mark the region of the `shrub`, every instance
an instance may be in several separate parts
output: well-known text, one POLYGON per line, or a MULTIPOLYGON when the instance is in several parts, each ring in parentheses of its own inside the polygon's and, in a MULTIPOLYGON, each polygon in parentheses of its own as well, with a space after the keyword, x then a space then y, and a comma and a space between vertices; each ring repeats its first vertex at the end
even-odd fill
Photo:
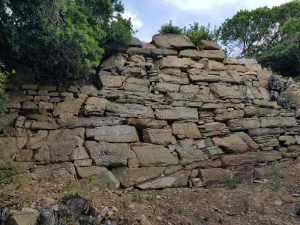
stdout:
POLYGON ((230 172, 230 175, 229 173, 227 179, 225 183, 227 188, 232 189, 238 188, 237 187, 239 182, 236 176, 235 176, 233 172, 230 172))
POLYGON ((11 72, 7 71, 5 66, 4 63, 0 61, 0 113, 4 111, 5 109, 5 105, 7 98, 7 96, 5 92, 5 86, 8 75, 9 76, 15 73, 15 72, 13 69, 11 72))
POLYGON ((202 43, 201 45, 201 40, 211 40, 215 41, 215 30, 213 31, 210 30, 210 25, 209 25, 206 27, 202 25, 199 25, 199 23, 195 22, 194 23, 188 27, 184 27, 183 30, 183 34, 187 36, 196 46, 198 50, 203 48, 202 43))
POLYGON ((182 29, 180 27, 173 25, 173 23, 171 19, 169 22, 161 26, 161 30, 160 28, 159 33, 164 34, 182 34, 182 29))

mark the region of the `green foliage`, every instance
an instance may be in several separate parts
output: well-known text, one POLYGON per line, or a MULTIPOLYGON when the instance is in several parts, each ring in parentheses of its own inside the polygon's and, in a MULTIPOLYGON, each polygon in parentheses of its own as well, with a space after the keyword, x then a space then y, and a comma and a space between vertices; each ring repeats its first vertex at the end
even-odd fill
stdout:
POLYGON ((96 184, 96 177, 92 175, 90 176, 88 176, 87 180, 88 178, 88 190, 91 191, 95 188, 96 184))
POLYGON ((7 96, 5 92, 5 86, 7 78, 8 77, 11 75, 12 75, 16 72, 13 70, 11 72, 7 71, 5 65, 0 60, 0 113, 4 111, 5 107, 6 99, 7 101, 7 96))
POLYGON ((271 164, 267 169, 267 177, 270 181, 270 183, 271 187, 275 190, 279 190, 282 186, 281 172, 279 167, 275 164, 271 164))
POLYGON ((60 208, 60 209, 56 215, 55 218, 55 224, 58 225, 73 225, 74 223, 73 218, 72 220, 72 215, 70 213, 67 209, 63 207, 64 208, 60 208))
POLYGON ((1 206, 0 209, 0 225, 5 225, 6 222, 11 213, 11 211, 8 207, 7 209, 6 207, 1 209, 1 206))
POLYGON ((231 172, 228 176, 225 183, 226 187, 230 189, 234 189, 237 188, 239 182, 237 178, 234 174, 234 173, 231 172))
POLYGON ((202 25, 198 25, 200 24, 196 22, 195 21, 193 25, 192 23, 189 27, 184 27, 183 30, 183 34, 187 36, 196 46, 198 50, 203 48, 202 43, 201 45, 201 40, 209 40, 216 41, 215 34, 215 30, 211 32, 210 25, 209 23, 207 27, 206 27, 202 25))
POLYGON ((273 8, 263 7, 251 11, 245 10, 240 11, 230 19, 225 20, 218 30, 218 37, 226 48, 227 52, 232 52, 234 56, 256 58, 266 67, 270 66, 274 71, 282 73, 286 75, 294 75, 299 74, 300 66, 299 54, 300 50, 299 45, 299 26, 300 8, 300 1, 293 1, 273 8))
POLYGON ((15 182, 19 179, 21 178, 21 174, 19 169, 13 165, 9 164, 8 164, 5 170, 0 170, 0 184, 7 184, 15 182))
POLYGON ((65 81, 71 79, 78 79, 82 80, 87 79, 95 73, 104 50, 104 46, 112 43, 122 49, 131 40, 131 21, 121 18, 120 14, 124 9, 119 0, 53 0, 55 1, 45 0, 24 1, 18 0, 0 0, 0 28, 1 32, 0 41, 1 54, 3 58, 21 62, 30 65, 34 65, 34 69, 43 74, 42 78, 54 80, 65 81))
POLYGON ((169 22, 161 26, 160 31, 159 29, 159 33, 164 34, 182 34, 182 29, 180 27, 173 25, 173 23, 171 19, 169 22))
POLYGON ((66 203, 74 197, 76 193, 71 192, 67 192, 65 193, 64 193, 61 199, 62 203, 66 204, 66 203))

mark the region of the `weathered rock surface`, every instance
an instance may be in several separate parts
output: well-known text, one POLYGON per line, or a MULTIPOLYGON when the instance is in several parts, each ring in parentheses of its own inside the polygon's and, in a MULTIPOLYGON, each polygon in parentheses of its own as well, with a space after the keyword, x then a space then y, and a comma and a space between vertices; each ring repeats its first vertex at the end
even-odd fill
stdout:
POLYGON ((86 136, 90 138, 94 138, 96 141, 100 141, 116 143, 123 143, 138 142, 139 140, 135 127, 124 125, 118 125, 116 126, 103 126, 98 128, 92 129, 87 129, 86 132, 86 136))
POLYGON ((89 188, 92 176, 93 182, 98 188, 119 188, 160 189, 168 187, 208 187, 212 185, 222 185, 234 175, 240 182, 252 180, 259 167, 273 163, 289 162, 299 157, 300 135, 299 85, 291 80, 276 76, 261 68, 255 59, 225 59, 225 54, 217 44, 204 40, 200 41, 204 50, 198 51, 192 42, 186 37, 174 34, 154 35, 152 44, 142 43, 135 38, 126 51, 114 54, 104 61, 97 76, 92 80, 95 85, 91 84, 67 86, 47 86, 36 84, 8 85, 9 99, 5 111, 0 117, 0 170, 10 170, 9 165, 20 167, 24 173, 36 180, 61 182, 78 180, 83 188, 89 188))

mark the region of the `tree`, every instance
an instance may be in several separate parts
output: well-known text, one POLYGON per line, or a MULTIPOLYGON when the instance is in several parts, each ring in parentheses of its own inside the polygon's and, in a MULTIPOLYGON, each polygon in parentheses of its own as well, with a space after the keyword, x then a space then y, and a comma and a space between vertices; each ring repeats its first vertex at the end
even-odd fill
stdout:
POLYGON ((123 12, 124 8, 120 1, 116 0, 6 0, 0 0, 0 29, 2 33, 0 39, 1 57, 6 60, 10 60, 20 62, 34 67, 46 79, 50 79, 56 81, 65 81, 71 79, 76 79, 85 80, 95 73, 96 69, 99 65, 101 57, 104 51, 104 47, 110 43, 117 45, 120 49, 125 47, 130 42, 132 30, 130 20, 123 19, 120 15, 123 12), (109 31, 117 29, 121 32, 117 35, 109 31))
MULTIPOLYGON (((300 17, 300 1, 293 1, 273 8, 263 7, 251 11, 245 10, 240 11, 230 19, 225 20, 218 30, 218 37, 222 42, 228 52, 235 56, 256 58, 265 66, 271 65, 268 61, 267 57, 272 55, 272 59, 278 59, 274 55, 279 48, 283 46, 284 41, 286 45, 292 42, 285 41, 286 38, 293 39, 295 38, 290 37, 296 35, 291 33, 288 35, 284 32, 283 28, 288 20, 300 17)), ((289 73, 293 73, 296 71, 289 71, 289 72, 282 68, 278 72, 289 73)), ((274 67, 274 65, 280 63, 276 61, 272 63, 272 69, 279 69, 279 67, 274 67)), ((286 65, 287 67, 292 66, 292 61, 286 65)), ((289 62, 288 58, 284 61, 289 62)), ((291 51, 293 48, 287 48, 291 51)), ((297 47, 297 44, 292 46, 297 47)), ((299 51, 299 48, 294 50, 299 51)), ((291 54, 286 52, 286 55, 291 54)))

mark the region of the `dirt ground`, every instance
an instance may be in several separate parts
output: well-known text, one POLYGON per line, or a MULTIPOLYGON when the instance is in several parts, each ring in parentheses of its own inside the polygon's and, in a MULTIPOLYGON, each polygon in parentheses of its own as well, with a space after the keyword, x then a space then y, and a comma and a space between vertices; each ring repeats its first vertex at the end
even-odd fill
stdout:
POLYGON ((120 225, 130 225, 139 224, 138 221, 141 215, 145 215, 152 225, 196 225, 200 224, 209 225, 219 224, 234 225, 245 225, 249 224, 264 225, 289 225, 300 224, 300 218, 296 216, 295 211, 296 203, 300 202, 300 160, 298 162, 281 171, 281 183, 277 186, 278 190, 274 190, 274 186, 269 183, 240 184, 234 189, 227 189, 229 187, 204 189, 189 189, 189 188, 148 191, 126 190, 128 191, 104 191, 95 189, 91 190, 80 188, 79 184, 75 183, 62 184, 42 183, 38 183, 34 181, 29 181, 25 179, 6 185, 0 190, 1 202, 6 202, 7 206, 12 208, 23 207, 30 207, 40 209, 45 203, 53 201, 57 202, 68 193, 76 191, 82 192, 92 203, 95 207, 101 210, 105 206, 117 208, 118 212, 114 215, 120 225))

